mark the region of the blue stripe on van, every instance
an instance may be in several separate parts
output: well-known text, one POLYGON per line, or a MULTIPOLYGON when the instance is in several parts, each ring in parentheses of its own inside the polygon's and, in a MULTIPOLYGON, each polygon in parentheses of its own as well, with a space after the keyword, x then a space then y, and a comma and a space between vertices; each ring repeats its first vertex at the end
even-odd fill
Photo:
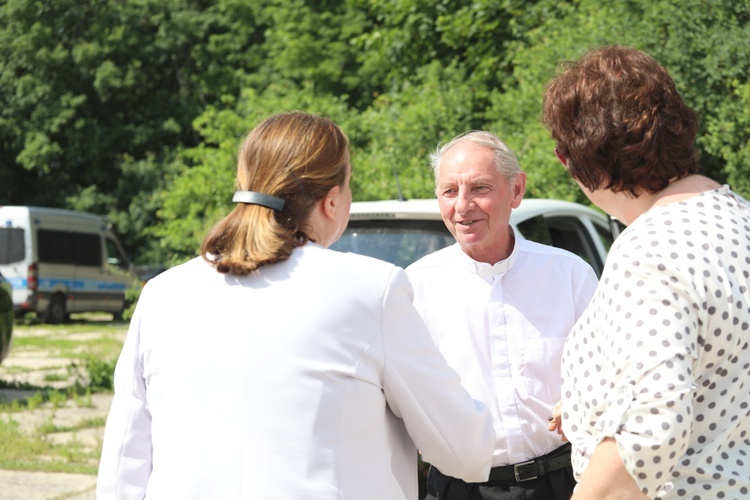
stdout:
MULTIPOLYGON (((89 280, 59 279, 45 278, 38 281, 38 291, 52 291, 56 286, 61 285, 71 291, 83 292, 90 291, 100 291, 123 292, 128 288, 125 284, 101 281, 89 280)), ((14 289, 25 289, 27 286, 27 279, 19 277, 12 277, 8 279, 14 289)))
POLYGON ((62 285, 72 291, 124 291, 126 288, 125 284, 102 281, 46 278, 41 278, 38 283, 38 289, 41 291, 51 290, 58 285, 62 285))
POLYGON ((27 279, 22 277, 6 277, 6 280, 11 284, 12 288, 17 289, 23 289, 27 288, 27 279))

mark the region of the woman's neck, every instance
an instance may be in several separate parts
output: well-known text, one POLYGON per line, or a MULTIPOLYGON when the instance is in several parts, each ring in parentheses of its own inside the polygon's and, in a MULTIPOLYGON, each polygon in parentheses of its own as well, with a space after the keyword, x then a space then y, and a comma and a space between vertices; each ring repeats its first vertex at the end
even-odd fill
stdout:
POLYGON ((629 225, 633 221, 641 215, 652 208, 657 207, 664 206, 685 200, 717 188, 721 187, 721 184, 701 175, 694 174, 671 182, 666 188, 656 193, 644 193, 624 204, 627 208, 625 209, 626 215, 624 222, 629 225))
POLYGON ((665 189, 653 195, 655 198, 652 206, 662 206, 686 200, 702 193, 719 188, 722 185, 702 175, 690 175, 690 176, 671 182, 665 189))

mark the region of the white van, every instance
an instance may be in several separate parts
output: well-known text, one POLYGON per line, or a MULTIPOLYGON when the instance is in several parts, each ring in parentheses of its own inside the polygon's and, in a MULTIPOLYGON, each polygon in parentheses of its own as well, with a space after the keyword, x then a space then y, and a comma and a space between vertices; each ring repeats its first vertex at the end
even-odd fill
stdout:
POLYGON ((110 312, 119 320, 126 305, 125 292, 137 279, 120 243, 104 217, 75 211, 27 206, 0 206, 0 272, 11 283, 14 309, 16 316, 35 311, 39 317, 50 323, 61 323, 67 320, 70 313, 85 312, 110 312))

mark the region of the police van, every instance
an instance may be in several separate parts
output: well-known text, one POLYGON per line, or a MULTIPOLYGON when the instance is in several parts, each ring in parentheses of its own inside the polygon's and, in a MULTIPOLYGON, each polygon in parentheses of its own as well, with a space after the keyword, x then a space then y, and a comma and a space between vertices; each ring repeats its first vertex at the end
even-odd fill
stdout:
POLYGON ((61 323, 66 321, 71 313, 86 312, 109 312, 118 320, 126 306, 125 291, 135 283, 137 279, 119 241, 113 232, 105 217, 76 211, 28 206, 0 206, 0 272, 12 285, 13 308, 17 317, 32 311, 48 323, 61 323))

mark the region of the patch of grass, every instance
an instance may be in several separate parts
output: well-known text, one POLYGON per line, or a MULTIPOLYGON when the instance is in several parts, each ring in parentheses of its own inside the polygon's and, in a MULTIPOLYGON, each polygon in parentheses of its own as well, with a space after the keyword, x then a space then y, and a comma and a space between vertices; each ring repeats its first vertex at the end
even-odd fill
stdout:
POLYGON ((82 393, 71 388, 69 391, 69 396, 75 403, 78 408, 92 408, 94 407, 92 399, 92 395, 91 388, 87 387, 82 393))
MULTIPOLYGON (((82 444, 80 441, 74 439, 67 444, 68 445, 59 449, 59 456, 64 459, 67 465, 88 466, 91 459, 92 455, 82 444)), ((98 458, 99 454, 95 456, 98 458)))
POLYGON ((44 401, 44 397, 42 392, 37 392, 32 396, 26 399, 26 405, 28 410, 33 410, 39 408, 44 401))
POLYGON ((26 378, 25 372, 35 372, 33 378, 39 386, 24 382, 0 380, 0 388, 22 391, 23 398, 0 402, 0 446, 0 469, 96 474, 101 450, 101 439, 92 440, 92 432, 88 429, 101 429, 105 424, 106 416, 91 416, 72 423, 67 418, 55 420, 55 415, 62 415, 72 404, 79 408, 94 408, 92 392, 112 392, 114 367, 120 352, 127 328, 126 323, 100 319, 74 317, 71 322, 61 325, 47 325, 28 318, 14 326, 14 339, 10 354, 23 353, 22 357, 36 357, 61 366, 48 369, 43 361, 38 369, 17 368, 3 364, 0 368, 0 373, 12 378, 19 373, 22 380, 26 378), (26 431, 17 423, 29 424, 23 412, 41 409, 44 411, 42 420, 33 420, 35 427, 26 426, 26 431))
POLYGON ((40 436, 61 432, 68 432, 73 430, 73 428, 68 426, 61 426, 54 424, 54 419, 55 415, 53 413, 48 416, 46 420, 36 428, 36 433, 40 436))
POLYGON ((47 396, 49 401, 55 409, 63 407, 68 400, 68 396, 67 392, 59 391, 48 391, 47 396))
MULTIPOLYGON (((52 411, 41 424, 37 426, 32 433, 22 432, 17 418, 23 418, 23 414, 13 417, 9 415, 0 418, 0 469, 96 474, 99 457, 101 453, 101 440, 95 445, 85 446, 76 435, 76 431, 100 428, 106 424, 106 416, 97 416, 82 419, 74 424, 60 425, 55 423, 56 410, 65 404, 66 397, 63 392, 52 391, 45 396, 40 391, 25 401, 27 408, 38 408, 43 398, 53 405, 52 411), (65 439, 63 443, 57 443, 49 436, 58 433, 72 433, 72 438, 65 439)), ((12 401, 9 406, 11 410, 18 410, 21 404, 17 401, 12 401)))
POLYGON ((14 399, 9 402, 4 401, 0 401, 0 411, 8 413, 16 413, 27 409, 21 406, 20 400, 14 399))
POLYGON ((75 386, 81 389, 88 389, 94 392, 106 392, 114 390, 114 371, 117 360, 115 358, 109 359, 103 359, 92 356, 88 356, 78 363, 72 363, 69 368, 69 372, 75 379, 75 386))
POLYGON ((38 390, 42 389, 41 387, 25 382, 11 381, 7 381, 3 379, 0 379, 0 389, 5 389, 28 390, 38 390))
POLYGON ((46 382, 58 382, 67 380, 67 377, 61 374, 57 373, 50 373, 45 375, 44 374, 43 380, 46 382))
POLYGON ((104 427, 106 423, 106 417, 100 416, 102 417, 95 417, 87 418, 79 422, 76 426, 76 430, 84 429, 89 428, 95 428, 104 427))
POLYGON ((42 440, 33 438, 25 434, 20 430, 18 422, 9 417, 4 419, 0 419, 0 468, 6 468, 2 464, 30 461, 35 457, 39 455, 46 454, 50 451, 51 445, 42 440))
POLYGON ((14 331, 13 350, 17 349, 27 351, 31 348, 36 348, 46 351, 68 351, 80 347, 80 342, 74 340, 61 338, 57 335, 44 335, 32 337, 27 337, 17 336, 14 331))
MULTIPOLYGON (((70 390, 61 390, 55 389, 41 388, 26 398, 14 399, 10 402, 0 401, 0 411, 13 412, 39 409, 44 404, 49 402, 55 409, 63 407, 66 403, 68 399, 72 397, 70 390)), ((91 397, 89 393, 89 402, 91 397)))
POLYGON ((44 352, 49 356, 73 359, 79 358, 82 353, 106 358, 117 357, 121 350, 123 340, 128 324, 108 322, 104 323, 88 322, 68 323, 60 325, 15 325, 12 352, 44 352))
POLYGON ((32 371, 30 368, 23 367, 17 366, 9 366, 11 367, 6 367, 4 368, 4 372, 8 374, 15 374, 28 373, 32 371))
POLYGON ((74 473, 95 474, 97 469, 96 460, 100 453, 100 447, 94 450, 86 450, 79 441, 74 440, 62 447, 45 440, 43 436, 29 436, 20 430, 18 422, 10 418, 0 419, 0 469, 74 473))
POLYGON ((84 429, 103 427, 106 422, 106 417, 93 417, 84 419, 73 425, 60 426, 54 423, 55 414, 53 413, 47 417, 46 421, 37 427, 36 431, 39 436, 44 435, 65 432, 73 432, 84 429))
POLYGON ((44 457, 40 460, 25 462, 26 461, 8 462, 0 459, 0 469, 28 471, 51 472, 97 475, 98 465, 88 463, 91 459, 87 457, 75 457, 69 456, 68 458, 71 462, 56 461, 55 457, 50 458, 44 457), (81 458, 86 459, 86 463, 80 463, 81 458))

